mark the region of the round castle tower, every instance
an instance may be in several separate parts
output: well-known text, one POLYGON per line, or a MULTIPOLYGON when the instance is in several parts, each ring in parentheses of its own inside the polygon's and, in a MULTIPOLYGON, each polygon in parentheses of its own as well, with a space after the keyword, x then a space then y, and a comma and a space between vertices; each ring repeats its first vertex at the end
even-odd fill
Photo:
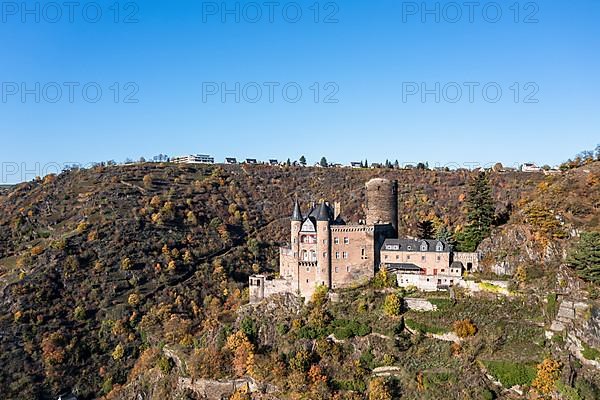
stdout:
POLYGON ((366 183, 367 195, 367 225, 387 224, 391 224, 397 233, 398 227, 398 181, 379 178, 375 178, 366 183))

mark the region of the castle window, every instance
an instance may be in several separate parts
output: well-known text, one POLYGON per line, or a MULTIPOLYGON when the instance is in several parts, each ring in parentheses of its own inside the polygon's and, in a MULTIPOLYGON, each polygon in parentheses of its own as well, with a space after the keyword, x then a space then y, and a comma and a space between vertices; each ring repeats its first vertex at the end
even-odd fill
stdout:
POLYGON ((323 252, 323 258, 326 258, 327 256, 327 252, 323 252))
POLYGON ((310 267, 308 267, 306 268, 307 272, 310 272, 310 267))
POLYGON ((349 244, 349 238, 348 237, 344 237, 344 244, 349 244))
POLYGON ((338 271, 338 267, 335 267, 335 273, 336 273, 340 272, 338 271))
POLYGON ((348 252, 343 252, 343 258, 346 259, 348 258, 348 252))
POLYGON ((399 258, 399 255, 396 255, 396 260, 400 259, 399 258))
POLYGON ((327 244, 327 240, 325 238, 323 241, 323 244, 327 244))
POLYGON ((426 260, 426 256, 423 255, 421 258, 422 261, 425 261, 426 260))
POLYGON ((441 260, 441 256, 438 255, 437 257, 437 261, 440 261, 441 260))
POLYGON ((385 259, 387 260, 388 259, 388 255, 385 255, 384 258, 385 259))
POLYGON ((338 252, 335 253, 335 258, 338 259, 340 258, 340 253, 338 252))
POLYGON ((334 238, 334 243, 337 244, 339 244, 339 238, 337 237, 334 238))
POLYGON ((347 272, 350 272, 350 266, 347 266, 346 269, 347 272))
POLYGON ((441 269, 441 273, 444 273, 445 271, 445 269, 441 269))
POLYGON ((410 255, 409 253, 406 257, 407 260, 410 260, 410 255))

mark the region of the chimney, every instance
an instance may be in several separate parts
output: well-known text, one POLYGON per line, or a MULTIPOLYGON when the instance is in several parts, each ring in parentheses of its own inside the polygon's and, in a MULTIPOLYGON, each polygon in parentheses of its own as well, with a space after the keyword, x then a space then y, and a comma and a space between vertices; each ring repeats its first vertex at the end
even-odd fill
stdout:
POLYGON ((341 203, 339 202, 334 202, 334 221, 338 219, 338 218, 341 214, 341 203))

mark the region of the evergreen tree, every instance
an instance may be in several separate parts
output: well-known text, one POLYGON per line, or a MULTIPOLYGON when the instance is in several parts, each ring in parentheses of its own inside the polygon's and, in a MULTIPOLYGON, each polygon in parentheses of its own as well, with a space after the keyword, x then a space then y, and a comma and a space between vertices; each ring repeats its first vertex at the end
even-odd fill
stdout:
POLYGON ((433 222, 430 220, 425 220, 423 221, 419 221, 417 224, 418 233, 418 237, 421 239, 433 239, 434 235, 434 229, 433 222))
POLYGON ((578 274, 581 278, 600 285, 600 232, 590 232, 588 233, 582 233, 580 239, 571 251, 567 260, 569 266, 576 270, 578 274))
POLYGON ((394 164, 394 168, 397 169, 401 168, 400 167, 399 162, 398 160, 395 160, 394 164))
POLYGON ((286 162, 287 167, 288 166, 291 166, 291 161, 289 157, 286 162))
POLYGON ((446 225, 440 225, 436 231, 435 234, 435 239, 451 244, 451 245, 454 244, 452 233, 448 228, 446 225))
POLYGON ((322 167, 328 167, 328 163, 326 158, 324 157, 322 157, 320 161, 321 168, 322 167))
POLYGON ((303 166, 307 165, 306 164, 306 159, 304 155, 302 155, 299 160, 300 164, 303 166))
POLYGON ((470 184, 466 205, 467 211, 467 224, 464 230, 457 239, 462 251, 475 251, 477 247, 484 239, 490 235, 492 225, 494 218, 495 206, 492 198, 490 185, 486 173, 480 173, 470 184))
POLYGON ((365 163, 364 167, 367 168, 369 167, 368 161, 369 160, 365 159, 365 163))

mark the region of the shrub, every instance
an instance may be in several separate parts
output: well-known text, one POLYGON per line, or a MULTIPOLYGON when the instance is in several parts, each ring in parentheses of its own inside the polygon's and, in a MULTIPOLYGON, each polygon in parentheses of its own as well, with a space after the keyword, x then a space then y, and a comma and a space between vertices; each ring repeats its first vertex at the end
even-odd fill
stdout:
POLYGON ((369 386, 369 391, 368 400, 391 400, 393 399, 392 395, 384 378, 375 378, 370 381, 369 386))
POLYGON ((153 179, 151 175, 145 175, 143 178, 143 183, 146 188, 151 188, 153 183, 153 179))
POLYGON ((74 310, 73 317, 74 315, 74 318, 80 321, 82 321, 86 319, 86 309, 81 306, 77 306, 74 310))
POLYGON ((240 328, 243 333, 247 336, 250 341, 254 341, 257 337, 258 331, 258 329, 253 319, 249 317, 245 317, 242 321, 240 325, 240 328))
POLYGON ((289 330, 289 328, 287 324, 283 323, 279 323, 278 325, 277 323, 276 329, 277 333, 281 336, 285 335, 289 330))
POLYGON ((89 225, 87 222, 83 221, 79 223, 76 229, 77 233, 80 234, 84 233, 87 229, 88 229, 89 225))
POLYGON ((552 293, 547 295, 547 311, 548 317, 552 318, 556 315, 557 309, 557 295, 556 293, 552 293))
POLYGON ((128 304, 132 306, 135 306, 139 304, 140 300, 140 295, 135 293, 128 295, 128 304))
POLYGON ((333 321, 332 325, 334 329, 333 332, 336 338, 342 340, 357 336, 365 336, 371 333, 371 328, 369 325, 363 324, 355 320, 346 320, 341 319, 333 321))
POLYGON ((384 301, 383 308, 384 313, 389 316, 396 316, 400 315, 402 307, 402 300, 397 294, 394 293, 387 295, 384 301))
POLYGON ((578 390, 572 387, 568 386, 559 380, 559 381, 556 382, 556 387, 558 391, 562 396, 565 400, 582 400, 581 396, 579 395, 578 390))
POLYGON ((115 360, 120 360, 124 355, 124 349, 122 345, 120 344, 118 344, 114 349, 112 353, 112 358, 115 360))
POLYGON ((172 359, 168 357, 164 356, 163 356, 159 358, 157 362, 157 366, 161 371, 164 375, 168 375, 171 372, 175 365, 172 359))
POLYGON ((536 369, 531 365, 510 362, 508 361, 486 361, 484 364, 490 374, 501 383, 504 387, 509 388, 519 385, 523 386, 526 385, 530 385, 536 376, 536 369))
POLYGON ((387 288, 393 288, 397 287, 397 282, 396 275, 389 273, 385 268, 381 268, 375 276, 372 281, 373 287, 380 289, 387 288))
POLYGON ((556 387, 556 383, 560 376, 561 365, 558 361, 548 358, 541 363, 537 366, 537 375, 533 382, 532 381, 532 386, 542 394, 547 395, 554 391, 556 387))
POLYGON ((34 257, 39 255, 42 254, 45 249, 44 248, 42 245, 37 245, 32 248, 30 252, 31 256, 35 256, 34 257))
POLYGON ((131 269, 132 265, 130 258, 126 257, 121 260, 121 269, 123 270, 127 270, 131 269))
POLYGON ((298 329, 296 334, 298 338, 305 339, 316 339, 325 337, 329 334, 325 328, 317 327, 309 325, 304 325, 298 329))
POLYGON ((599 350, 589 346, 587 344, 583 343, 582 342, 583 349, 582 354, 586 359, 591 360, 596 360, 600 361, 600 352, 599 350))
POLYGON ((454 322, 453 327, 454 332, 461 338, 466 338, 475 335, 477 331, 477 327, 473 324, 471 320, 465 319, 454 322))

